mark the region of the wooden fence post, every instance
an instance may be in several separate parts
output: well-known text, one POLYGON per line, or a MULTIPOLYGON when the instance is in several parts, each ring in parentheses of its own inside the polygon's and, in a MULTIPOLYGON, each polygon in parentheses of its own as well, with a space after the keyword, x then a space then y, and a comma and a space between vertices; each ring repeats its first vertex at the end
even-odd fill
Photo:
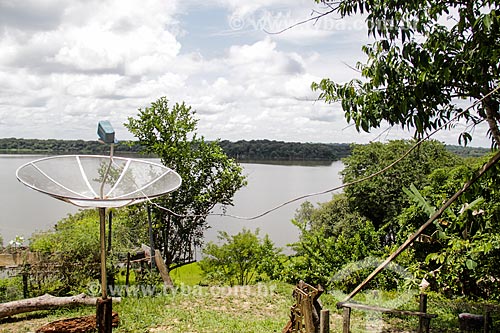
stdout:
POLYGON ((344 307, 343 312, 343 333, 349 333, 350 331, 350 317, 351 309, 348 307, 344 307))
POLYGON ((96 322, 97 333, 112 333, 112 298, 107 298, 105 299, 97 299, 96 322))
MULTIPOLYGON (((419 316, 419 324, 418 333, 427 333, 429 332, 430 320, 429 318, 423 316, 419 316)), ((425 293, 421 293, 420 296, 419 308, 419 312, 424 313, 428 312, 427 311, 427 296, 425 293)))
POLYGON ((23 297, 24 299, 28 298, 29 294, 29 266, 25 265, 26 266, 23 266, 22 276, 23 282, 23 297))
POLYGON ((174 285, 169 274, 169 270, 162 258, 160 251, 156 248, 154 255, 154 259, 158 268, 160 272, 160 274, 164 282, 165 287, 169 288, 173 288, 175 286, 174 285))
POLYGON ((329 310, 325 309, 322 309, 320 313, 320 333, 328 333, 330 332, 329 317, 329 310))
POLYGON ((484 318, 484 322, 483 331, 485 333, 489 333, 490 331, 490 324, 491 318, 490 311, 487 307, 486 309, 483 318, 484 318))
POLYGON ((312 300, 307 294, 302 296, 301 303, 301 309, 304 320, 305 328, 307 333, 311 333, 315 332, 315 328, 313 318, 312 310, 313 306, 312 304, 312 300))
POLYGON ((130 252, 128 252, 127 255, 126 273, 126 277, 125 284, 127 288, 129 285, 130 266, 130 252))

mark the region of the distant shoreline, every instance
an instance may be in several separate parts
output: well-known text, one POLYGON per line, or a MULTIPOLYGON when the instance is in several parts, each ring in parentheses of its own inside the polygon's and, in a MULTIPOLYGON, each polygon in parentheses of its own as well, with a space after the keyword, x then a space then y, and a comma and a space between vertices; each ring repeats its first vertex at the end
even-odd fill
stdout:
MULTIPOLYGON (((238 161, 280 162, 311 161, 320 161, 331 162, 340 160, 350 154, 351 149, 349 144, 300 143, 265 140, 254 140, 248 141, 242 140, 235 142, 224 140, 218 142, 225 153, 238 161)), ((46 140, 32 139, 4 138, 0 140, 0 154, 44 154, 51 155, 72 154, 109 155, 109 146, 101 144, 96 141, 72 140, 60 140, 50 139, 46 140)), ((137 142, 128 141, 115 144, 115 154, 119 156, 156 157, 152 155, 145 155, 140 152, 144 150, 137 142)))
MULTIPOLYGON (((226 154, 239 162, 246 163, 285 164, 289 163, 294 165, 298 163, 306 165, 310 163, 315 164, 320 163, 324 165, 332 162, 341 160, 351 154, 351 144, 343 143, 310 143, 288 142, 269 140, 242 140, 234 142, 223 140, 218 142, 226 154)), ((0 138, 0 155, 10 154, 15 155, 62 155, 69 154, 92 155, 109 155, 109 146, 93 141, 78 140, 34 139, 0 138)), ((140 153, 144 148, 133 141, 124 141, 115 145, 115 155, 126 157, 154 158, 157 156, 140 153)), ((492 151, 488 148, 455 146, 451 145, 445 145, 447 150, 463 157, 480 157, 492 151)))

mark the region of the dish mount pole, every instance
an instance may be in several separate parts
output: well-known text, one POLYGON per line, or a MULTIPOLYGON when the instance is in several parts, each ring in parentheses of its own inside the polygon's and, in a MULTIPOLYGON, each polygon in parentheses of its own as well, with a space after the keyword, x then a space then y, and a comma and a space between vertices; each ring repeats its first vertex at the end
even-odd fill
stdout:
MULTIPOLYGON (((96 318, 96 326, 99 333, 112 333, 112 299, 107 297, 107 282, 106 259, 106 207, 99 207, 100 225, 100 249, 101 271, 101 291, 102 299, 97 301, 96 318)), ((99 121, 97 134, 98 133, 100 140, 104 143, 110 144, 110 156, 108 165, 102 179, 102 182, 100 188, 100 199, 105 199, 104 193, 104 189, 113 161, 115 137, 115 133, 109 121, 99 121)))
POLYGON ((105 222, 106 218, 106 209, 103 207, 99 207, 100 223, 100 244, 101 266, 101 292, 102 298, 97 300, 96 311, 96 326, 98 333, 112 333, 112 299, 107 297, 107 280, 106 263, 105 230, 106 226, 105 222))

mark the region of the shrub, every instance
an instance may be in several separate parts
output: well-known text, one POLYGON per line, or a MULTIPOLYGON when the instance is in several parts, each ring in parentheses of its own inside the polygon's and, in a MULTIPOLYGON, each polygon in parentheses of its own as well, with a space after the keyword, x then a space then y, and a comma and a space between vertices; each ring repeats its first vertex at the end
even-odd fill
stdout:
POLYGON ((233 284, 244 285, 266 278, 273 278, 279 270, 281 250, 274 247, 274 245, 267 235, 262 239, 258 237, 258 228, 255 233, 243 228, 244 230, 235 235, 230 235, 225 232, 219 232, 219 239, 224 243, 220 245, 210 242, 206 246, 203 251, 205 258, 201 260, 200 264, 205 276, 211 283, 233 284))

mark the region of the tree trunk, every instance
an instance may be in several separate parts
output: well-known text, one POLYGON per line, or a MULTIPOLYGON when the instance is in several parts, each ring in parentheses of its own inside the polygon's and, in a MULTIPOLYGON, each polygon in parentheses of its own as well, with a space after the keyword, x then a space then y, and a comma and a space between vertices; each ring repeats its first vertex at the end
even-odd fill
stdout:
POLYGON ((496 143, 497 146, 500 147, 500 132, 498 124, 500 117, 498 107, 498 103, 489 97, 484 100, 483 104, 485 108, 486 112, 486 119, 489 126, 490 132, 492 137, 496 143))
MULTIPOLYGON (((0 318, 2 318, 22 313, 34 311, 51 309, 65 306, 78 305, 91 305, 96 306, 97 298, 87 296, 87 295, 83 293, 75 296, 65 297, 58 297, 47 294, 38 297, 9 302, 0 304, 0 318)), ((121 298, 113 298, 113 302, 119 302, 121 298)))

